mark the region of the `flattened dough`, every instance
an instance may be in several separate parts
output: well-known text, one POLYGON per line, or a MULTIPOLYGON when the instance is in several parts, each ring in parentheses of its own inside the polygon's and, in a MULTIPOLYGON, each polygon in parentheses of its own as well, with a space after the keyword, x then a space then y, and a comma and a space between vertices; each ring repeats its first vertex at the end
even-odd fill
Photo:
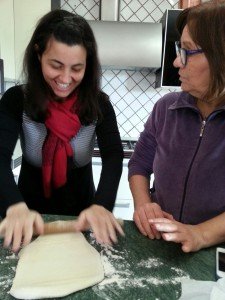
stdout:
POLYGON ((13 297, 20 299, 36 299, 58 297, 65 296, 69 294, 93 285, 103 280, 104 276, 104 270, 101 261, 100 255, 86 240, 82 233, 65 233, 63 234, 55 234, 40 236, 30 244, 22 249, 19 254, 19 260, 16 273, 10 293, 13 297))

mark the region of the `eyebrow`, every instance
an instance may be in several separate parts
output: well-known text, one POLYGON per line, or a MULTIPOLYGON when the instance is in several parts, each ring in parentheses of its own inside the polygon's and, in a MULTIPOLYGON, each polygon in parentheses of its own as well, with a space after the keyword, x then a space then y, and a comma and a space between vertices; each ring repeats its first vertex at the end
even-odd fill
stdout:
MULTIPOLYGON (((50 62, 54 62, 60 64, 61 65, 65 65, 63 63, 55 59, 49 59, 50 62)), ((82 66, 85 64, 83 63, 79 63, 72 65, 72 67, 82 66)))
POLYGON ((201 48, 200 46, 195 44, 195 43, 188 41, 184 41, 180 43, 182 43, 182 48, 186 47, 190 49, 196 49, 194 48, 198 49, 202 49, 201 48))
POLYGON ((193 43, 192 43, 188 41, 181 41, 182 47, 186 47, 193 48, 193 43))

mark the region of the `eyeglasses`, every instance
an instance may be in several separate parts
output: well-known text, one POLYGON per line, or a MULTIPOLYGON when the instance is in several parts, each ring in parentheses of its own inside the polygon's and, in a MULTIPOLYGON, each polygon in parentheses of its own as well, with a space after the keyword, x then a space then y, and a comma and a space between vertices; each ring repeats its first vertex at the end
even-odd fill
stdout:
POLYGON ((203 50, 202 49, 188 50, 184 48, 181 48, 181 43, 178 41, 175 42, 176 55, 179 56, 180 56, 181 61, 184 66, 187 64, 187 57, 193 55, 200 53, 203 53, 203 50))

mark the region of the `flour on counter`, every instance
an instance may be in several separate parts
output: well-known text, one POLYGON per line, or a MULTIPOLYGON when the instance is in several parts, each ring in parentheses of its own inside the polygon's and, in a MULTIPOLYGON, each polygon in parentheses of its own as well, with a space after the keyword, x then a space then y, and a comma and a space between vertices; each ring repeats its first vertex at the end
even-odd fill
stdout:
POLYGON ((0 286, 4 288, 2 289, 9 289, 7 288, 11 287, 13 279, 12 278, 8 278, 8 275, 6 279, 5 277, 5 279, 1 277, 0 282, 0 286))
POLYGON ((147 260, 143 260, 137 265, 139 266, 147 268, 158 267, 161 265, 163 265, 163 261, 162 263, 158 258, 150 258, 147 260))
POLYGON ((9 261, 13 260, 17 261, 18 260, 18 256, 14 253, 13 253, 9 250, 8 249, 7 254, 9 254, 4 257, 0 258, 0 264, 4 264, 8 271, 7 270, 7 275, 1 275, 0 278, 0 287, 4 290, 8 290, 11 286, 13 281, 14 275, 15 277, 16 266, 10 266, 7 268, 7 264, 11 264, 11 262, 9 261))
POLYGON ((17 254, 16 256, 15 253, 10 253, 10 254, 2 258, 0 258, 0 264, 7 264, 8 262, 8 260, 13 260, 11 259, 15 260, 13 259, 17 260, 18 258, 17 254))
MULTIPOLYGON (((117 251, 114 247, 101 245, 101 257, 105 273, 105 279, 97 285, 92 288, 97 295, 104 299, 111 299, 105 296, 106 288, 110 285, 116 284, 120 289, 125 289, 130 286, 139 288, 146 287, 150 285, 157 285, 176 284, 180 283, 182 279, 186 278, 190 278, 188 274, 178 268, 171 268, 175 275, 167 279, 163 279, 156 277, 151 276, 151 268, 156 268, 164 264, 159 258, 149 258, 146 260, 141 260, 137 265, 140 269, 145 268, 149 269, 149 276, 138 276, 132 271, 132 267, 129 263, 124 257, 128 257, 128 253, 126 249, 122 251, 117 251)), ((92 237, 91 244, 97 244, 93 236, 92 237)))
POLYGON ((6 259, 18 259, 18 258, 15 254, 15 253, 10 254, 12 255, 6 256, 6 259))

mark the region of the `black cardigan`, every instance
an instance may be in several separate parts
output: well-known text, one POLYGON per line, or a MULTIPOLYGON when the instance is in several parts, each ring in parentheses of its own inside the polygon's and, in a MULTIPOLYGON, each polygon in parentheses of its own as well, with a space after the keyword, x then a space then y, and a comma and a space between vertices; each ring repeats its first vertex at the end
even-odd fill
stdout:
POLYGON ((50 199, 46 199, 43 193, 41 168, 35 166, 28 162, 23 153, 18 186, 16 185, 11 168, 11 162, 12 156, 18 137, 24 135, 23 125, 23 111, 24 95, 21 86, 16 86, 7 90, 0 101, 0 202, 0 214, 3 218, 8 207, 18 202, 25 201, 30 209, 34 209, 41 213, 54 214, 77 215, 85 208, 93 204, 99 204, 112 211, 115 201, 120 178, 122 171, 123 152, 115 115, 113 108, 109 100, 102 96, 99 102, 103 118, 96 125, 95 130, 102 160, 102 170, 99 183, 96 191, 93 183, 92 164, 91 159, 85 166, 79 167, 74 167, 68 172, 66 185, 54 191, 50 199))

